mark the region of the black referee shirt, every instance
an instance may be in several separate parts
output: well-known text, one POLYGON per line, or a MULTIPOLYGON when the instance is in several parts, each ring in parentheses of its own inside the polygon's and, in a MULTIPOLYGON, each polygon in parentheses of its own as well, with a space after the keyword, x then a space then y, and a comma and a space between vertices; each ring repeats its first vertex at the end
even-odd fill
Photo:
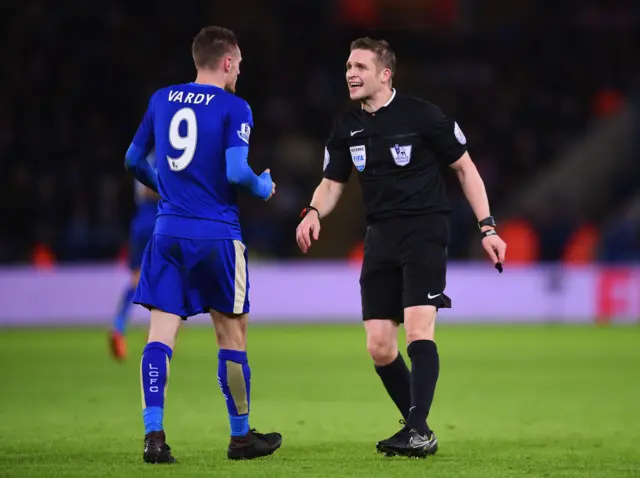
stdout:
POLYGON ((458 160, 466 151, 466 139, 455 121, 445 116, 436 105, 420 99, 399 94, 393 89, 393 95, 388 103, 374 113, 366 112, 361 106, 350 110, 338 116, 326 146, 324 164, 324 177, 339 182, 347 182, 354 165, 358 172, 369 223, 390 218, 450 212, 450 207, 441 173, 442 168, 458 160))

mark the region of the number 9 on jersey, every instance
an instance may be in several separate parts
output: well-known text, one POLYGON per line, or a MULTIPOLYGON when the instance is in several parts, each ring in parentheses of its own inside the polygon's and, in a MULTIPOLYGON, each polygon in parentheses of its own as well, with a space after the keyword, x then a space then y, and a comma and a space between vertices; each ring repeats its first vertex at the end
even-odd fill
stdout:
POLYGON ((175 158, 167 156, 170 169, 177 172, 185 169, 194 158, 197 142, 197 122, 195 112, 190 108, 182 108, 175 113, 171 120, 169 127, 169 140, 172 147, 178 151, 182 151, 181 155, 175 158), (186 133, 183 137, 179 132, 180 125, 184 120, 186 123, 186 133))

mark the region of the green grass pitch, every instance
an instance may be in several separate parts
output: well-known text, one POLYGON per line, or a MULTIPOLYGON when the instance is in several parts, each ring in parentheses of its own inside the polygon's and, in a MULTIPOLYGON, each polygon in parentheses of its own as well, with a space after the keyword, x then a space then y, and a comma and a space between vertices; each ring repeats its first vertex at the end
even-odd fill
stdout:
POLYGON ((439 326, 437 339, 441 358, 441 374, 430 422, 441 442, 438 455, 422 460, 384 457, 375 453, 375 442, 397 431, 399 417, 373 369, 366 352, 363 329, 358 323, 351 326, 252 326, 249 333, 249 355, 252 368, 252 426, 264 431, 278 430, 284 434, 283 448, 272 457, 246 462, 227 461, 228 425, 225 405, 217 385, 217 350, 212 329, 187 324, 181 331, 172 363, 165 425, 178 465, 156 466, 143 464, 139 358, 145 339, 144 330, 136 329, 129 334, 130 359, 124 364, 114 363, 107 354, 105 330, 89 329, 0 330, 0 476, 87 477, 169 476, 272 477, 499 477, 506 476, 569 477, 640 476, 640 329, 636 327, 532 326, 439 326))

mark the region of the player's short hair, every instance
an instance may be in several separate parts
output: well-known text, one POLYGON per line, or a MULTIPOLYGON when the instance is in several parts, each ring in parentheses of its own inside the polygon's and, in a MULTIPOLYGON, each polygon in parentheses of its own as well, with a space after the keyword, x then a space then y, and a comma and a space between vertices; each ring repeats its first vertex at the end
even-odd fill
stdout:
POLYGON ((376 55, 377 59, 384 67, 389 69, 391 72, 392 78, 395 73, 396 67, 396 56, 394 52, 387 41, 383 40, 377 40, 367 37, 363 37, 352 41, 350 48, 350 52, 357 49, 362 50, 367 50, 372 52, 376 55))
POLYGON ((192 44, 192 54, 196 68, 215 68, 222 57, 226 54, 230 53, 233 48, 239 46, 236 37, 233 31, 224 27, 214 26, 209 26, 202 29, 195 37, 192 44))

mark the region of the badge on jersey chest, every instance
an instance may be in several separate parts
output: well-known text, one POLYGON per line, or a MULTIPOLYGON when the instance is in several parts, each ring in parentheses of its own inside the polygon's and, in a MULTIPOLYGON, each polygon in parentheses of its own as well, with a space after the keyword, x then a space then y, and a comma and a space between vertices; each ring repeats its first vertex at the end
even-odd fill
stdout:
POLYGON ((401 146, 397 144, 390 148, 390 150, 392 155, 395 163, 398 166, 405 166, 410 163, 411 157, 412 146, 410 145, 401 146))
POLYGON ((365 169, 366 163, 366 150, 364 145, 359 146, 354 146, 350 147, 350 151, 353 163, 358 171, 361 172, 365 169))

